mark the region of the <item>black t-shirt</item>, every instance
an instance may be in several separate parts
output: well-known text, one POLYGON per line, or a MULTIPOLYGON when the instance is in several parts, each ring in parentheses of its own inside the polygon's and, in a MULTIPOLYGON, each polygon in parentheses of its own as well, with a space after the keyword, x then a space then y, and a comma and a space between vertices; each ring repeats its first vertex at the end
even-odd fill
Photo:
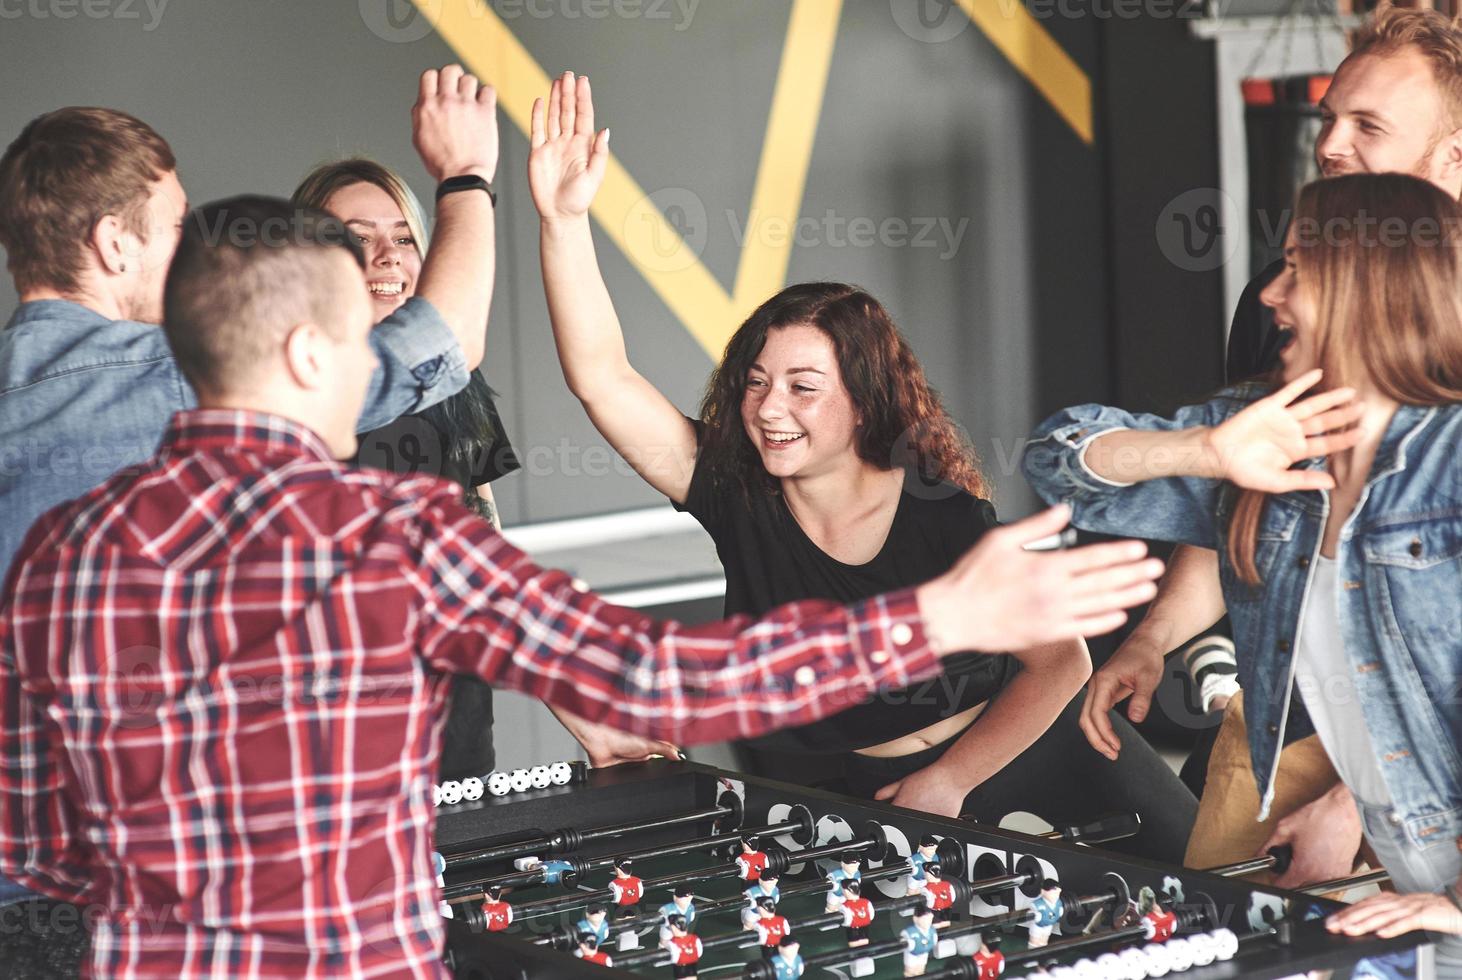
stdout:
POLYGON ((1232 385, 1272 371, 1280 365, 1279 352, 1283 345, 1283 336, 1275 325, 1273 311, 1259 302, 1259 295, 1284 269, 1284 260, 1280 259, 1266 267, 1247 285, 1237 305, 1229 334, 1226 365, 1226 380, 1232 385))
MULTIPOLYGON (((744 613, 759 617, 776 607, 796 600, 823 599, 848 604, 882 593, 920 584, 947 571, 984 532, 998 524, 992 504, 947 484, 931 488, 909 478, 882 550, 868 563, 854 567, 835 560, 817 547, 796 522, 780 493, 757 491, 749 502, 738 487, 716 487, 703 466, 697 465, 683 510, 693 515, 712 536, 727 576, 725 615, 744 613)), ((1006 655, 959 654, 945 659, 943 674, 911 688, 874 695, 869 701, 809 726, 777 732, 756 740, 757 747, 806 752, 837 752, 865 748, 911 734, 992 698, 1018 670, 1018 662, 1006 655)))
POLYGON ((400 417, 384 427, 360 435, 356 464, 399 473, 426 473, 452 480, 465 488, 473 488, 491 482, 521 467, 507 435, 490 390, 480 374, 473 372, 468 383, 472 394, 484 408, 488 431, 484 444, 473 453, 453 452, 452 420, 462 416, 450 404, 469 395, 466 390, 424 411, 400 417))

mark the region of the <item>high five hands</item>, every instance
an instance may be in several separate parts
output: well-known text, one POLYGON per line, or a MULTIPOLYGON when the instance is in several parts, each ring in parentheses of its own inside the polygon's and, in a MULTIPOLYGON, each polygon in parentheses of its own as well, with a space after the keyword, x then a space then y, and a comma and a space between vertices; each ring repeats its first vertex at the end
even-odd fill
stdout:
POLYGON ((544 221, 579 217, 586 213, 604 177, 608 161, 609 130, 595 133, 593 104, 589 78, 566 72, 552 83, 546 110, 542 99, 535 100, 532 112, 530 139, 529 180, 532 198, 544 221))
POLYGON ((1355 425, 1364 411, 1353 388, 1338 388, 1301 399, 1301 395, 1318 384, 1323 372, 1316 368, 1244 409, 1207 433, 1207 443, 1214 474, 1243 487, 1270 493, 1332 489, 1336 483, 1331 475, 1323 470, 1294 470, 1289 467, 1302 460, 1331 455, 1354 447, 1361 440, 1361 432, 1355 425))

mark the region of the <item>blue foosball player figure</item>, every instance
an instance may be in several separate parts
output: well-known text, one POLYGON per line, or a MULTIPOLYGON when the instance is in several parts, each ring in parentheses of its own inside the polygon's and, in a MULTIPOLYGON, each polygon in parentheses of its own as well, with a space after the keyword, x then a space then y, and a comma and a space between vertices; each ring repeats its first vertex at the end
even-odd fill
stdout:
POLYGON ((1064 904, 1061 900, 1061 889, 1057 881, 1047 878, 1042 883, 1040 895, 1032 902, 1031 909, 1033 916, 1028 925, 1028 945, 1032 948, 1040 948, 1046 946, 1053 929, 1060 921, 1064 913, 1064 904))
POLYGON ((693 893, 688 885, 679 885, 674 888, 671 902, 661 906, 658 911, 661 920, 660 943, 664 946, 670 937, 668 918, 673 915, 679 915, 685 918, 688 929, 694 929, 697 913, 693 899, 693 893))
POLYGON ((747 900, 747 906, 742 912, 741 916, 744 930, 754 931, 759 917, 758 907, 761 899, 769 898, 774 902, 780 903, 779 876, 764 872, 758 881, 743 890, 743 894, 747 900))
POLYGON ((938 934, 933 924, 934 911, 926 904, 917 907, 914 911, 912 924, 904 928, 901 934, 905 944, 903 959, 904 977, 923 976, 928 960, 938 943, 938 934))
POLYGON ((609 932, 609 925, 607 919, 607 908, 602 904, 593 904, 587 908, 585 918, 580 920, 576 925, 576 929, 580 932, 587 932, 594 935, 599 945, 603 945, 608 940, 609 932))
POLYGON ((777 949, 776 954, 770 961, 775 973, 776 980, 799 980, 803 975, 805 968, 803 959, 799 952, 800 945, 798 939, 790 935, 784 937, 777 949))
POLYGON ((840 910, 844 900, 843 883, 848 880, 861 880, 861 856, 856 851, 845 851, 840 857, 840 867, 828 873, 827 878, 830 885, 825 912, 830 913, 840 910))
POLYGON ((917 848, 908 860, 911 869, 907 893, 909 897, 922 893, 927 885, 926 865, 931 862, 937 862, 937 850, 938 838, 932 835, 924 835, 917 848))

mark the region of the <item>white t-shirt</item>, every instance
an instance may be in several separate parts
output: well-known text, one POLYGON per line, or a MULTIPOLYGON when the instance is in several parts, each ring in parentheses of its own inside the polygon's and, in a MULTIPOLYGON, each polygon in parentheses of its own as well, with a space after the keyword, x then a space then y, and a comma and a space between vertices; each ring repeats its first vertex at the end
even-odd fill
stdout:
POLYGON ((1354 682, 1354 669, 1346 657, 1339 621, 1338 562, 1319 555, 1300 630, 1300 643, 1297 655, 1296 686, 1323 745, 1337 771, 1358 801, 1375 806, 1388 806, 1391 801, 1366 724, 1354 682))

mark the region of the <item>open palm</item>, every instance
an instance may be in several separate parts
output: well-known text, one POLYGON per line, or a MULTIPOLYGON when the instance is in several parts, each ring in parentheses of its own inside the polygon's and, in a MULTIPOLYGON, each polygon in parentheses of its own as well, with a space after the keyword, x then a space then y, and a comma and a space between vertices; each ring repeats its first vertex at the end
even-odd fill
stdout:
POLYGON ((608 159, 608 130, 595 134, 591 86, 587 77, 576 78, 571 71, 553 81, 546 110, 542 99, 535 100, 532 112, 529 165, 529 184, 535 205, 543 219, 576 218, 586 213, 604 177, 608 159))
POLYGON ((1272 493, 1332 488, 1334 480, 1327 472, 1289 469, 1296 463, 1307 458, 1327 456, 1353 447, 1360 439, 1360 432, 1353 427, 1363 409, 1355 400, 1356 392, 1349 388, 1336 389, 1295 401, 1318 382, 1322 373, 1317 369, 1251 405, 1216 427, 1208 437, 1223 477, 1242 487, 1272 493))

